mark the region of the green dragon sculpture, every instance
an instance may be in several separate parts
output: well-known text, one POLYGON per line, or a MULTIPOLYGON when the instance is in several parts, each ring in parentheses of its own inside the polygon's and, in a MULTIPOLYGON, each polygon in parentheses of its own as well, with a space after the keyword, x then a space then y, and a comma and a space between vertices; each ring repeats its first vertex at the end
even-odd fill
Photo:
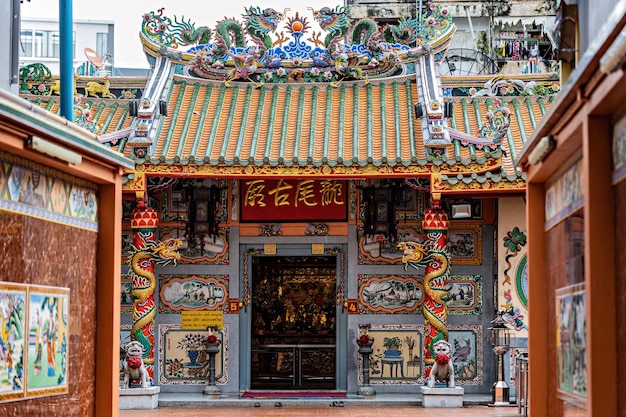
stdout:
POLYGON ((345 7, 337 6, 334 10, 329 7, 324 7, 317 11, 313 11, 314 19, 317 21, 321 28, 327 32, 324 43, 325 47, 330 51, 334 50, 333 46, 336 46, 345 36, 351 24, 351 19, 348 11, 345 7))
POLYGON ((269 8, 262 10, 258 7, 251 7, 249 8, 245 8, 245 13, 243 16, 247 31, 260 50, 262 55, 272 47, 273 42, 268 33, 275 31, 280 21, 284 18, 283 14, 273 9, 269 8))
POLYGON ((213 52, 215 56, 226 58, 232 46, 242 49, 246 47, 246 42, 245 33, 247 32, 259 50, 259 58, 263 56, 272 46, 272 40, 268 33, 275 31, 279 23, 283 18, 283 14, 273 9, 269 8, 262 10, 258 7, 245 8, 244 20, 246 29, 240 22, 233 18, 227 18, 218 22, 215 31, 215 48, 213 52))
POLYGON ((238 48, 244 48, 246 45, 244 30, 241 24, 236 19, 224 19, 217 23, 215 38, 215 45, 216 49, 213 51, 216 56, 226 56, 232 45, 234 39, 234 46, 238 48))
POLYGON ((175 15, 173 24, 171 24, 170 29, 174 38, 184 45, 203 44, 209 43, 211 36, 211 31, 207 26, 203 26, 196 28, 189 18, 186 22, 183 16, 179 22, 175 15))

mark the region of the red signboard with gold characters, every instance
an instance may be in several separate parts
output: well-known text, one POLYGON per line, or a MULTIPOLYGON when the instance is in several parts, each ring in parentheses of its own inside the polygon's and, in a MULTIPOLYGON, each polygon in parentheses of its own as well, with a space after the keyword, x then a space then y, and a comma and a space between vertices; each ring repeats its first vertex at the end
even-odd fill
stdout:
POLYGON ((245 222, 272 221, 290 222, 305 221, 345 221, 347 217, 347 205, 348 197, 346 181, 301 179, 285 179, 273 180, 255 179, 242 181, 242 191, 241 220, 245 222))

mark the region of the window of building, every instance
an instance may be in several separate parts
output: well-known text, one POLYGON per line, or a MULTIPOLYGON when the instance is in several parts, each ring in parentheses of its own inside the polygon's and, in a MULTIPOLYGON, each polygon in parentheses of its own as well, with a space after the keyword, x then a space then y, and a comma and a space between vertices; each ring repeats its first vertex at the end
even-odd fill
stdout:
MULTIPOLYGON (((60 36, 59 31, 32 29, 22 29, 20 32, 20 57, 43 58, 60 58, 60 36)), ((75 56, 75 33, 73 33, 73 38, 72 55, 75 56)))
POLYGON ((19 55, 22 57, 33 57, 33 37, 32 30, 21 30, 20 35, 20 50, 19 55))
POLYGON ((35 39, 34 55, 35 57, 48 58, 56 58, 60 57, 60 36, 58 31, 53 31, 35 30, 35 34, 34 41, 35 39))
POLYGON ((105 59, 106 56, 108 52, 108 33, 97 33, 96 36, 96 51, 98 55, 104 59, 105 59))

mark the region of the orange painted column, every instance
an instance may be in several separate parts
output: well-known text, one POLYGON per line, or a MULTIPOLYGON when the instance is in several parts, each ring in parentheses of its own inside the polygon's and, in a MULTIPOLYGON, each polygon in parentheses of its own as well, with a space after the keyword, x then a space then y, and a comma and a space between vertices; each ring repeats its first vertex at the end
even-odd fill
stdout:
POLYGON ((133 243, 135 250, 131 252, 130 263, 130 270, 132 278, 132 291, 133 305, 132 314, 133 322, 131 332, 131 339, 139 341, 144 347, 143 361, 152 382, 154 378, 154 346, 156 311, 156 304, 154 294, 156 288, 155 263, 148 248, 156 243, 156 232, 158 224, 157 212, 152 208, 148 207, 140 200, 131 217, 131 227, 133 231, 133 243))
POLYGON ((122 209, 121 175, 116 177, 113 183, 100 186, 99 193, 100 206, 99 211, 99 224, 97 258, 97 264, 98 274, 96 284, 97 307, 96 312, 96 357, 94 358, 96 367, 95 390, 95 417, 117 417, 119 413, 119 400, 120 314, 120 301, 121 272, 122 268, 119 262, 111 261, 118 258, 121 251, 122 209))
POLYGON ((426 265, 424 278, 425 300, 422 306, 422 310, 424 317, 424 346, 423 361, 425 365, 424 378, 428 377, 435 361, 435 354, 433 348, 435 342, 448 339, 447 318, 447 307, 443 298, 448 296, 447 285, 450 268, 450 258, 446 250, 447 238, 447 231, 449 227, 448 215, 439 207, 425 209, 422 226, 426 236, 426 240, 423 244, 428 250, 429 261, 426 265))
POLYGON ((586 313, 587 379, 587 416, 621 415, 617 405, 618 367, 609 365, 624 359, 617 350, 617 336, 622 330, 617 327, 616 310, 615 232, 612 181, 612 126, 610 118, 589 116, 584 124, 583 137, 583 178, 585 238, 585 263, 586 313))
POLYGON ((547 371, 556 367, 550 367, 551 357, 547 341, 552 334, 546 318, 550 316, 548 309, 552 295, 548 293, 548 277, 546 267, 546 241, 544 229, 545 221, 545 191, 543 183, 528 182, 526 192, 528 203, 526 207, 526 213, 528 237, 528 274, 530 278, 528 286, 529 298, 529 334, 528 338, 529 354, 529 370, 530 376, 529 395, 533 416, 549 416, 550 403, 556 404, 556 401, 550 401, 555 393, 556 389, 548 384, 547 371))

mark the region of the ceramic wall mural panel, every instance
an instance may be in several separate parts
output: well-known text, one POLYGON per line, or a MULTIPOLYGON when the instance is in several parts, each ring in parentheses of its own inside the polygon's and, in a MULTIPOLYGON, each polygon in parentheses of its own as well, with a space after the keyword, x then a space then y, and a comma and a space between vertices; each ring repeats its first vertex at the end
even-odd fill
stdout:
MULTIPOLYGON (((358 314, 421 314, 420 308, 424 300, 423 275, 392 275, 358 274, 358 314)), ((482 313, 482 275, 453 275, 448 278, 448 287, 450 298, 447 303, 449 314, 473 314, 478 315, 482 313)))
POLYGON ((127 264, 130 258, 130 253, 133 249, 133 245, 134 235, 132 230, 125 230, 130 228, 129 224, 123 228, 121 237, 122 239, 122 264, 127 264))
MULTIPOLYGON (((397 248, 397 245, 391 244, 381 235, 366 236, 360 227, 358 233, 359 247, 359 256, 358 258, 359 264, 399 264, 402 260, 403 251, 397 248)), ((406 241, 423 242, 423 234, 421 230, 421 226, 417 223, 412 224, 400 222, 397 227, 398 237, 401 241, 406 241)))
POLYGON ((547 185, 545 193, 545 213, 546 219, 544 227, 546 231, 565 219, 583 206, 584 200, 582 178, 582 157, 578 157, 580 158, 573 162, 553 182, 547 185))
POLYGON ((359 310, 368 313, 399 313, 408 312, 412 313, 416 312, 424 301, 424 290, 422 281, 422 277, 406 275, 401 276, 393 275, 365 275, 361 274, 358 276, 359 290, 359 310))
MULTIPOLYGON (((375 339, 372 346, 373 352, 370 357, 370 381, 371 385, 380 384, 390 385, 415 384, 422 382, 422 350, 423 338, 422 334, 423 326, 417 325, 372 325, 369 334, 375 339)), ((359 360, 358 381, 362 385, 362 361, 359 360)))
POLYGON ((482 265, 482 229, 480 224, 468 224, 452 222, 448 231, 447 238, 448 243, 447 247, 452 261, 452 265, 482 265))
POLYGON ((455 380, 461 385, 483 385, 483 361, 482 326, 478 325, 450 325, 448 340, 452 347, 452 358, 455 371, 455 380))
POLYGON ((227 312, 228 304, 227 306, 229 277, 228 275, 159 275, 159 296, 160 300, 159 307, 159 313, 173 313, 185 310, 223 310, 227 312))
POLYGON ((182 246, 178 249, 181 256, 178 264, 221 265, 226 265, 230 263, 228 241, 229 231, 229 227, 218 227, 218 235, 214 237, 201 234, 194 235, 195 242, 191 246, 186 238, 184 226, 164 226, 159 228, 161 239, 164 240, 171 238, 177 238, 182 240, 182 246))
MULTIPOLYGON (((184 188, 187 186, 208 189, 212 186, 216 186, 224 190, 228 190, 228 180, 197 179, 192 182, 184 183, 180 180, 170 187, 164 188, 161 194, 160 204, 161 212, 161 223, 178 222, 186 222, 189 208, 187 203, 184 188)), ((228 205, 228 192, 223 192, 219 201, 219 206, 218 217, 220 221, 225 222, 229 219, 227 211, 228 205)))
POLYGON ((27 305, 27 286, 12 283, 0 282, 0 402, 21 399, 25 394, 24 374, 28 336, 26 329, 27 321, 26 311, 27 305))
MULTIPOLYGON (((370 381, 372 385, 380 384, 387 385, 424 384, 422 359, 423 351, 423 325, 372 325, 369 331, 370 336, 374 338, 374 342, 372 346, 373 352, 370 358, 370 381)), ((483 362, 482 329, 480 325, 450 325, 449 330, 449 336, 448 340, 452 346, 452 358, 455 371, 455 379, 459 385, 483 385, 483 362)), ((359 360, 358 371, 358 382, 362 385, 362 361, 359 360)))
POLYGON ((128 314, 132 313, 133 304, 132 291, 132 274, 123 274, 121 277, 121 314, 127 313, 128 314))
POLYGON ((556 343, 558 366, 558 384, 557 389, 562 399, 571 403, 583 406, 586 402, 587 387, 586 352, 586 296, 584 284, 577 284, 562 288, 556 290, 556 314, 557 320, 556 343))
POLYGON ((482 312, 482 299, 483 283, 481 275, 451 275, 448 280, 448 293, 449 299, 446 303, 450 314, 469 314, 480 315, 482 312))
MULTIPOLYGON (((206 384, 209 373, 209 356, 204 349, 202 341, 208 337, 208 331, 201 331, 181 329, 179 325, 161 324, 159 328, 159 357, 163 359, 159 361, 159 385, 193 384, 206 384)), ((215 357, 215 380, 218 385, 228 384, 228 324, 224 324, 222 329, 214 333, 221 342, 219 351, 215 357)))
POLYGON ((0 151, 0 186, 0 205, 1 209, 66 225, 92 231, 98 231, 98 206, 97 191, 92 184, 72 178, 59 172, 8 153, 0 151))
POLYGON ((69 289, 62 288, 30 286, 28 296, 28 342, 26 377, 26 396, 30 397, 63 394, 68 393, 67 369, 68 351, 68 323, 69 301, 69 289))

